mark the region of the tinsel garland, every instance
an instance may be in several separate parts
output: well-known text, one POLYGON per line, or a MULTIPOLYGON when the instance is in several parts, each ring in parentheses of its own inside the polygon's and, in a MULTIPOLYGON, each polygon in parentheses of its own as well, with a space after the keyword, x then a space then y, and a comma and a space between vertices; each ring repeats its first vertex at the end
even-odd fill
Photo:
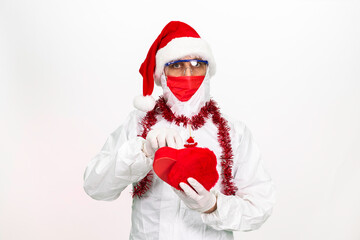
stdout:
MULTIPOLYGON (((211 114, 213 123, 217 126, 218 130, 217 137, 218 135, 218 141, 222 149, 221 161, 222 173, 221 171, 222 181, 222 192, 226 195, 235 195, 237 188, 232 180, 232 173, 233 155, 229 132, 230 129, 226 120, 222 117, 215 101, 211 99, 201 108, 198 114, 189 118, 183 115, 175 116, 171 109, 166 105, 166 101, 163 96, 160 96, 153 110, 147 112, 147 113, 140 123, 143 129, 142 134, 138 135, 145 139, 152 126, 157 123, 157 115, 161 114, 164 119, 170 122, 174 122, 179 127, 181 123, 185 128, 189 123, 193 130, 200 129, 204 124, 211 114)), ((147 175, 134 186, 132 196, 140 198, 151 186, 153 177, 153 173, 151 170, 147 175)))

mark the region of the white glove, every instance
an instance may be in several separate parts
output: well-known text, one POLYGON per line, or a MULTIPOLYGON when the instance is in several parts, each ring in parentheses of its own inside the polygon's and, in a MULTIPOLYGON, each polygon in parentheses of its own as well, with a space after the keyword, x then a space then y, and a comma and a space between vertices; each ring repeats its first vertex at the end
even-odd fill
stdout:
POLYGON ((147 134, 146 140, 143 146, 143 151, 147 157, 148 157, 152 158, 157 150, 162 147, 166 146, 178 149, 183 148, 183 141, 180 135, 177 130, 170 128, 160 128, 152 130, 147 134))
POLYGON ((216 197, 213 193, 206 190, 198 181, 193 178, 188 178, 188 181, 191 185, 196 191, 193 190, 190 186, 185 183, 182 182, 179 184, 181 188, 184 192, 181 191, 174 188, 173 188, 175 192, 185 204, 188 208, 201 212, 207 212, 214 207, 215 207, 217 201, 216 197))

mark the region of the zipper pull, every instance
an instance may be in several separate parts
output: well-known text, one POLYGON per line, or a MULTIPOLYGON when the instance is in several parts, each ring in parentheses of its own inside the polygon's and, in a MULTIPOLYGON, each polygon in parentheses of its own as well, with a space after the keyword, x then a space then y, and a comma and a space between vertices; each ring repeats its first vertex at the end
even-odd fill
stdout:
POLYGON ((198 143, 194 141, 193 137, 191 135, 191 128, 189 123, 189 133, 190 137, 188 138, 186 142, 188 143, 184 144, 184 147, 188 148, 192 147, 196 147, 198 143))

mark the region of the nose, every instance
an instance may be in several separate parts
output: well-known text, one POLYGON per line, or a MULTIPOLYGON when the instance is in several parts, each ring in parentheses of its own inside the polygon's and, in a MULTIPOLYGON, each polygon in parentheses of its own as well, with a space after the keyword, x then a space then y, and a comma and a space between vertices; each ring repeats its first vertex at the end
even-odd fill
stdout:
POLYGON ((185 68, 184 72, 184 76, 191 76, 192 75, 191 66, 190 68, 189 66, 185 68))

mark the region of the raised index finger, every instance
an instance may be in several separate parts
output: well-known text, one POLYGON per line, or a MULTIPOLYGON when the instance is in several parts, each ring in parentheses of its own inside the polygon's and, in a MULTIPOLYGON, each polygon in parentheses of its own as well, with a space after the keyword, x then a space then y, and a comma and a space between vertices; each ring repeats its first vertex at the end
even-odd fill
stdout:
POLYGON ((197 193, 201 194, 207 192, 207 190, 203 187, 204 186, 195 179, 193 178, 188 178, 188 181, 193 188, 197 191, 197 193))
POLYGON ((188 184, 181 182, 179 185, 183 190, 186 195, 193 199, 197 199, 198 195, 188 184))

